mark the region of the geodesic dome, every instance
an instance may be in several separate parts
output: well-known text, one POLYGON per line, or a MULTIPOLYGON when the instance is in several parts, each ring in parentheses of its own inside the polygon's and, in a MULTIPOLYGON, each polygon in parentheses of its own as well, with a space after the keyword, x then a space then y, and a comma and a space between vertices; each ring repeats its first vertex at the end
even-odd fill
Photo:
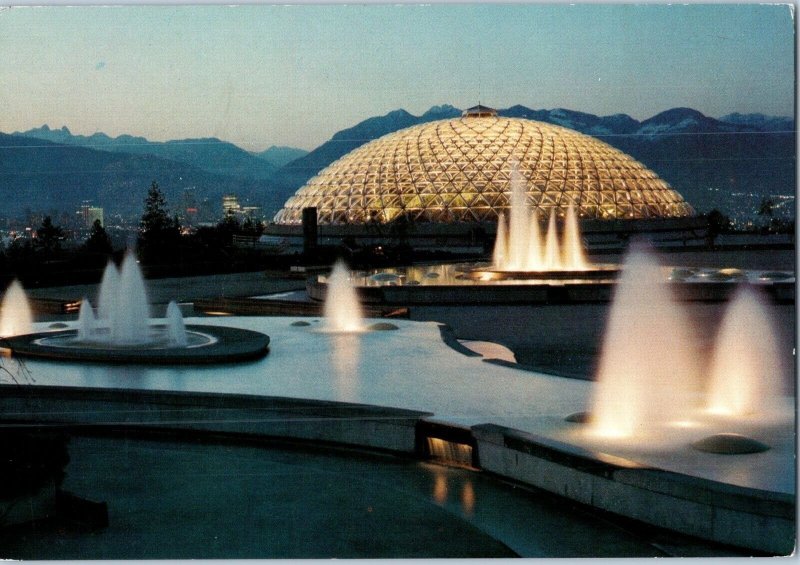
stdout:
POLYGON ((496 222, 499 212, 508 211, 512 171, 515 167, 526 187, 530 207, 538 207, 543 218, 554 208, 561 217, 572 202, 580 217, 605 219, 679 217, 693 215, 693 209, 681 196, 652 171, 628 155, 594 138, 563 127, 524 119, 498 117, 494 110, 479 106, 465 111, 461 118, 431 122, 397 131, 363 145, 334 162, 310 180, 289 199, 274 218, 278 224, 301 224, 303 208, 316 206, 319 224, 340 224, 388 223, 403 217, 412 222, 496 222))

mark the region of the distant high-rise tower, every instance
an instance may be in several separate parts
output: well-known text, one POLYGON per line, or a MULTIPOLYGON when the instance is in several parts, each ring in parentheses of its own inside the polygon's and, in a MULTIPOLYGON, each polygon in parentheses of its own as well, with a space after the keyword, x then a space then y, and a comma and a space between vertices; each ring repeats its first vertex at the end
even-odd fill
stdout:
POLYGON ((237 195, 233 194, 227 194, 222 197, 222 201, 223 215, 235 215, 241 212, 241 207, 237 195))
POLYGON ((104 212, 103 208, 99 207, 90 207, 88 210, 87 227, 92 227, 95 221, 99 220, 101 226, 105 225, 104 224, 104 212))
POLYGON ((194 188, 186 188, 183 192, 183 202, 184 222, 190 225, 194 224, 197 220, 199 211, 196 199, 196 193, 194 188))
POLYGON ((90 201, 87 200, 82 202, 80 209, 76 212, 79 217, 82 227, 91 228, 95 220, 99 220, 102 226, 104 222, 104 208, 92 206, 90 201))

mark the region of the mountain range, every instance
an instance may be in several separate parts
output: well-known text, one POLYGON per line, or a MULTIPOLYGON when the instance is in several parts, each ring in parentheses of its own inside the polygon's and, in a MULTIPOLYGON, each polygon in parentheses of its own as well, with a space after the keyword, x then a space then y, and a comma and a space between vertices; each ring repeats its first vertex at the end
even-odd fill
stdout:
MULTIPOLYGON (((74 210, 86 199, 107 209, 107 213, 138 214, 151 181, 157 179, 173 209, 179 209, 184 188, 193 188, 198 200, 208 199, 216 207, 224 193, 236 193, 243 200, 261 204, 267 216, 276 211, 291 194, 327 165, 364 143, 400 129, 427 122, 460 116, 461 111, 451 105, 435 106, 418 117, 400 109, 368 119, 338 133, 311 152, 285 147, 272 147, 260 153, 250 153, 228 142, 214 138, 153 142, 141 137, 124 135, 114 138, 99 132, 90 136, 73 135, 66 127, 51 130, 48 126, 0 136, 0 185, 7 207, 5 215, 17 214, 26 208, 74 210)), ((677 189, 699 211, 725 208, 731 193, 744 191, 762 195, 794 194, 796 161, 795 122, 790 118, 734 113, 715 119, 689 108, 673 108, 640 122, 625 114, 601 116, 564 109, 536 110, 519 105, 498 111, 501 116, 527 118, 567 127, 596 137, 638 159, 677 189)))

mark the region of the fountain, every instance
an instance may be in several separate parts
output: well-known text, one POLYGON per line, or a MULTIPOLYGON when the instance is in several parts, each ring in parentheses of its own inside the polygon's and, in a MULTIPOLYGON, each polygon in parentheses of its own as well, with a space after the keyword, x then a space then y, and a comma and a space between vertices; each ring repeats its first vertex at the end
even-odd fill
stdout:
POLYGON ((589 265, 581 239, 576 215, 574 207, 570 205, 567 211, 563 243, 563 267, 567 270, 575 271, 588 269, 589 265))
MULTIPOLYGON (((149 330, 148 321, 150 317, 147 297, 143 277, 134 253, 128 252, 123 261, 119 276, 113 289, 115 293, 114 303, 109 313, 110 343, 117 345, 134 345, 147 344, 153 340, 149 330)), ((105 293, 110 294, 111 290, 105 293)), ((101 295, 103 290, 101 286, 101 295)))
POLYGON ((7 289, 0 307, 0 337, 6 337, 29 333, 32 327, 33 318, 29 302, 24 290, 18 281, 14 280, 7 289))
POLYGON ((167 327, 167 332, 170 344, 175 347, 185 347, 189 344, 185 325, 181 311, 176 302, 174 300, 169 303, 166 311, 167 327))
POLYGON ((540 229, 538 209, 530 210, 525 181, 515 167, 511 173, 511 192, 509 198, 510 207, 507 223, 505 214, 499 214, 491 266, 467 270, 462 274, 463 278, 479 281, 567 278, 586 279, 601 278, 616 274, 617 270, 614 265, 591 265, 587 259, 581 238, 577 215, 573 204, 568 205, 563 228, 563 234, 560 242, 557 222, 556 207, 551 207, 544 238, 540 229))
POLYGON ((780 358, 777 335, 758 290, 747 282, 741 284, 729 304, 708 360, 702 359, 683 309, 673 298, 652 250, 637 242, 629 251, 615 294, 604 335, 590 412, 568 415, 567 421, 588 423, 588 433, 595 438, 631 438, 638 446, 644 438, 650 446, 676 440, 676 428, 694 429, 693 435, 712 433, 690 443, 695 449, 713 453, 735 454, 754 453, 771 449, 767 444, 731 431, 730 427, 754 430, 786 418, 785 404, 780 400, 785 375, 780 358))
POLYGON ((362 309, 355 289, 350 280, 350 272, 342 261, 337 261, 327 279, 327 292, 323 312, 325 319, 325 331, 340 333, 351 333, 364 331, 362 309))
POLYGON ((683 420, 687 409, 695 403, 700 373, 694 339, 690 332, 690 326, 679 306, 673 298, 652 250, 640 243, 634 243, 628 253, 615 292, 602 344, 590 417, 590 430, 595 435, 605 437, 647 436, 666 423, 683 420))
POLYGON ((111 319, 113 311, 115 307, 117 295, 117 290, 119 279, 119 271, 113 261, 109 261, 104 271, 101 281, 98 296, 97 310, 98 318, 105 320, 111 319))
POLYGON ((96 321, 94 312, 88 298, 84 297, 81 302, 81 305, 79 311, 77 335, 77 341, 84 342, 88 342, 92 340, 96 329, 96 321))
POLYGON ((519 272, 530 271, 588 271, 590 267, 583 251, 577 219, 573 204, 569 205, 565 223, 563 241, 559 244, 556 220, 555 207, 551 208, 544 243, 542 241, 538 218, 538 210, 531 211, 527 201, 527 193, 524 179, 514 167, 511 174, 510 220, 506 231, 505 218, 501 215, 498 219, 498 229, 495 244, 496 248, 507 249, 507 253, 494 255, 493 268, 499 271, 519 272))
POLYGON ((502 265, 506 263, 506 259, 508 255, 507 247, 507 239, 505 215, 501 211, 498 216, 498 221, 495 244, 493 251, 493 265, 502 265))
MULTIPOLYGON (((186 326, 179 308, 174 301, 168 305, 166 319, 162 321, 151 320, 144 279, 134 254, 129 252, 125 257, 120 272, 111 261, 105 269, 98 294, 98 314, 96 318, 88 299, 83 299, 75 329, 31 333, 30 322, 26 328, 9 330, 15 334, 6 341, 14 356, 39 357, 60 360, 129 363, 216 363, 246 360, 261 357, 268 352, 269 337, 261 333, 237 328, 197 325, 186 326)), ((17 304, 21 302, 18 293, 23 291, 11 288, 5 299, 17 304)))
POLYGON ((773 412, 774 400, 781 390, 784 370, 780 361, 775 328, 766 312, 766 307, 758 290, 751 285, 742 284, 728 306, 717 336, 709 368, 709 383, 706 405, 710 414, 734 416, 765 416, 773 412))

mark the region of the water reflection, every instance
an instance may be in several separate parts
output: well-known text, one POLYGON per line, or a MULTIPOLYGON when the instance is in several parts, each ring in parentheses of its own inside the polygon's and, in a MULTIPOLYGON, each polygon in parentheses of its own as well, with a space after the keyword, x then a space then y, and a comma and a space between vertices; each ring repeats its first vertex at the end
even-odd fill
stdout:
POLYGON ((432 498, 435 503, 441 506, 447 506, 449 503, 457 505, 459 510, 464 517, 473 517, 476 509, 476 494, 472 479, 461 475, 454 476, 445 468, 440 467, 434 469, 434 473, 432 489, 432 498), (450 501, 448 496, 452 493, 457 493, 458 499, 450 501))
POLYGON ((471 480, 467 479, 462 488, 461 495, 461 501, 462 511, 465 516, 470 517, 473 515, 475 506, 475 492, 471 480))
POLYGON ((334 385, 337 400, 353 402, 359 399, 359 371, 360 349, 360 338, 358 334, 351 334, 341 333, 339 334, 328 334, 330 349, 330 358, 334 376, 334 385))
MULTIPOLYGON (((490 269, 492 265, 486 262, 472 262, 468 263, 437 264, 387 268, 352 272, 351 280, 354 285, 361 287, 462 285, 472 286, 485 285, 488 281, 493 285, 546 284, 563 284, 569 282, 585 282, 586 278, 564 279, 521 279, 499 280, 490 276, 484 280, 463 277, 463 273, 477 269, 490 269)), ((790 282, 795 278, 792 272, 767 272, 756 270, 733 273, 731 269, 694 269, 672 266, 662 266, 660 272, 663 281, 691 283, 728 282, 734 284, 745 279, 753 284, 768 286, 774 282, 790 282)), ((593 278, 593 282, 611 282, 615 278, 610 273, 608 278, 597 279, 593 278)), ((326 282, 327 278, 321 275, 320 282, 326 282)))
POLYGON ((443 471, 436 473, 434 480, 433 491, 432 495, 435 502, 440 505, 444 505, 447 501, 448 493, 448 483, 446 475, 443 471))

